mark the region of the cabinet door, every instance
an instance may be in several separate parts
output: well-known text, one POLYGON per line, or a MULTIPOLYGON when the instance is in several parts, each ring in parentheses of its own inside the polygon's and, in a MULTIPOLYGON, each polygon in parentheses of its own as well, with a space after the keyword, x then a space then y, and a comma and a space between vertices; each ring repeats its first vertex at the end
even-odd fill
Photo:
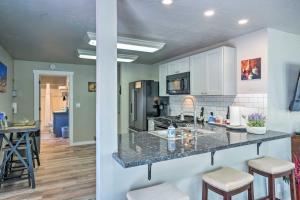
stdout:
POLYGON ((159 95, 162 96, 167 96, 166 89, 166 78, 168 74, 168 64, 164 64, 159 66, 159 95))
POLYGON ((175 61, 175 66, 176 64, 175 70, 176 68, 176 73, 180 73, 189 72, 190 70, 190 60, 188 56, 187 58, 185 58, 175 61))
POLYGON ((182 73, 191 71, 190 70, 190 64, 189 57, 185 58, 173 61, 169 63, 168 64, 168 75, 172 75, 182 73))
POLYGON ((207 78, 206 66, 205 59, 205 53, 201 53, 190 57, 190 75, 191 81, 190 79, 191 91, 191 95, 204 95, 206 94, 206 90, 207 84, 206 86, 207 78))
POLYGON ((167 65, 167 73, 168 71, 167 75, 172 75, 176 74, 178 70, 177 71, 177 66, 176 61, 171 61, 173 62, 170 62, 164 65, 167 65))
POLYGON ((217 48, 219 49, 214 49, 206 52, 206 66, 207 78, 206 85, 207 91, 207 95, 222 95, 223 93, 223 70, 222 57, 223 59, 222 52, 222 48, 217 48))

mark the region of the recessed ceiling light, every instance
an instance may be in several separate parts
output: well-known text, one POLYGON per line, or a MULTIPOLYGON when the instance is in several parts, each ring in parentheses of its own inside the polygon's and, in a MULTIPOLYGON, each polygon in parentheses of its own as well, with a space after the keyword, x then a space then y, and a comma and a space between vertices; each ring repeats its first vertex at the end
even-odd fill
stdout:
POLYGON ((247 24, 249 21, 248 19, 240 19, 238 22, 238 24, 243 25, 247 24))
POLYGON ((173 0, 162 0, 162 4, 167 5, 171 5, 173 2, 173 0))
POLYGON ((204 12, 204 16, 209 17, 213 16, 215 13, 215 11, 213 10, 208 10, 204 12))

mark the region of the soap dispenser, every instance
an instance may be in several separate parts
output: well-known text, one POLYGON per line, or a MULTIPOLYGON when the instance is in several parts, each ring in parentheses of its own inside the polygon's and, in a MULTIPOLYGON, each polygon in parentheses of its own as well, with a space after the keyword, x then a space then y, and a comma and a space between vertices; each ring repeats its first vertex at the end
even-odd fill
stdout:
POLYGON ((172 123, 172 121, 170 125, 168 128, 168 138, 175 138, 176 132, 176 130, 172 123))

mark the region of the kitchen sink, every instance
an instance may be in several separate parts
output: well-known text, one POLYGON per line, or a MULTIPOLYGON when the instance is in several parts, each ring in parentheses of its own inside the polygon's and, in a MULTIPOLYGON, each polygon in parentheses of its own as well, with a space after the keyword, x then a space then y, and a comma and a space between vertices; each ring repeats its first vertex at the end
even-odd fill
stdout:
MULTIPOLYGON (((174 139, 175 140, 181 139, 184 138, 193 137, 194 131, 193 127, 183 127, 185 128, 180 128, 176 129, 176 135, 174 139)), ((164 139, 168 139, 168 130, 166 129, 167 130, 149 131, 149 134, 151 134, 159 137, 164 139)), ((195 130, 196 136, 201 136, 209 134, 215 133, 215 132, 208 130, 199 128, 195 130)))
POLYGON ((208 130, 207 129, 199 128, 194 129, 193 127, 182 127, 184 128, 180 128, 183 129, 185 131, 192 132, 196 132, 198 134, 212 134, 216 132, 208 130))
MULTIPOLYGON (((151 134, 159 137, 164 139, 168 139, 168 131, 166 128, 166 130, 150 131, 149 130, 149 134, 151 134)), ((183 130, 176 129, 176 135, 174 139, 175 140, 182 139, 182 135, 184 137, 186 137, 187 134, 191 134, 192 133, 188 133, 183 130)))

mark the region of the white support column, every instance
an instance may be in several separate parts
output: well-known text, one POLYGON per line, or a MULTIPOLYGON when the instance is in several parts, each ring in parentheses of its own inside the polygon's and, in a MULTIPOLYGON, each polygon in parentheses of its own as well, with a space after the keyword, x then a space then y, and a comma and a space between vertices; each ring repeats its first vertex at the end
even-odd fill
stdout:
POLYGON ((96 26, 97 48, 97 52, 96 79, 97 83, 96 106, 96 140, 96 176, 97 182, 96 192, 97 200, 113 200, 114 190, 117 186, 115 183, 114 170, 115 162, 112 157, 112 153, 117 150, 117 85, 117 7, 117 0, 96 0, 96 26))

